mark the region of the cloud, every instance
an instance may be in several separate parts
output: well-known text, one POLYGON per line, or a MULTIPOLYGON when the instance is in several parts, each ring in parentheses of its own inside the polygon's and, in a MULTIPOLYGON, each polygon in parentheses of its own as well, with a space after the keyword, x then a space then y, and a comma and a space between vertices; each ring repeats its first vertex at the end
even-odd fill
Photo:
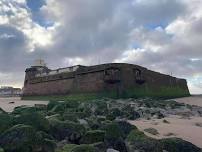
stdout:
MULTIPOLYGON (((124 62, 138 64, 145 66, 154 70, 173 75, 188 78, 190 86, 196 86, 192 78, 196 75, 202 75, 202 70, 200 66, 202 59, 202 55, 201 51, 202 45, 201 29, 202 25, 202 0, 196 0, 191 1, 187 0, 153 0, 149 1, 145 0, 84 0, 42 0, 35 2, 28 0, 0 0, 0 7, 0 73, 4 76, 0 76, 3 82, 14 82, 10 79, 4 79, 8 73, 10 76, 19 75, 19 71, 24 73, 24 69, 32 63, 35 58, 44 58, 51 68, 80 64, 89 65, 110 62, 124 62), (8 59, 11 62, 7 63, 8 59)), ((23 81, 24 74, 15 79, 18 84, 23 81)))

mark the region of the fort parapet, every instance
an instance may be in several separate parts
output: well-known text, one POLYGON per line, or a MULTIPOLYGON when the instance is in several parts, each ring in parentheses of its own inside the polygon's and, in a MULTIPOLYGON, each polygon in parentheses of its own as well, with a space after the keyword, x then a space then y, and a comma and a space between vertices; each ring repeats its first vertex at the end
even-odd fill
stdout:
POLYGON ((187 83, 185 79, 181 79, 149 70, 143 67, 137 65, 121 63, 111 63, 107 64, 104 64, 92 66, 84 66, 80 65, 64 68, 54 70, 50 70, 46 65, 40 65, 34 66, 27 68, 25 72, 26 72, 23 91, 23 96, 40 96, 61 95, 84 94, 94 93, 95 94, 110 97, 138 97, 142 96, 163 97, 179 97, 186 96, 190 95, 188 88, 187 83))

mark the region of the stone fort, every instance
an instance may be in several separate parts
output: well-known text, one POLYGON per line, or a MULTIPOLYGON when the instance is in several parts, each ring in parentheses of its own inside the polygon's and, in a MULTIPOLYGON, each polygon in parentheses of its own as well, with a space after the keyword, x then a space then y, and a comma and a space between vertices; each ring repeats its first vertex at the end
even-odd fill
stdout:
POLYGON ((163 74, 149 70, 146 68, 137 65, 122 63, 112 63, 89 66, 78 65, 65 68, 61 68, 53 70, 49 69, 46 65, 43 60, 38 60, 37 64, 26 69, 25 74, 23 93, 23 97, 30 96, 39 96, 60 95, 83 94, 93 93, 96 94, 100 94, 104 96, 129 97, 149 96, 166 97, 175 97, 188 96, 189 92, 186 80, 163 74))

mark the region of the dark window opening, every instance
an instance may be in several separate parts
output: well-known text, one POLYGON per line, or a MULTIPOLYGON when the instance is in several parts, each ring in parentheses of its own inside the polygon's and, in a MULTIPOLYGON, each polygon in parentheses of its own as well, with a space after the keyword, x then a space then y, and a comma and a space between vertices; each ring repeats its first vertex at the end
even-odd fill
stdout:
POLYGON ((137 84, 141 84, 140 85, 145 83, 145 80, 143 78, 142 73, 140 69, 134 69, 135 81, 137 84))
POLYGON ((113 83, 111 84, 116 83, 120 82, 120 69, 116 68, 109 68, 105 70, 104 73, 104 81, 108 83, 113 83))

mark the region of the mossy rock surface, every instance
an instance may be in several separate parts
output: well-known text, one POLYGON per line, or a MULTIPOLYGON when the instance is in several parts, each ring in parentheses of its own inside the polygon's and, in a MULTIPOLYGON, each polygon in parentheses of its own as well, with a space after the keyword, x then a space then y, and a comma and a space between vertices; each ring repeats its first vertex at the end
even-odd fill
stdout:
POLYGON ((0 114, 6 114, 6 113, 0 106, 0 114))
POLYGON ((132 126, 129 122, 125 121, 118 121, 116 122, 119 128, 122 132, 123 134, 123 138, 125 139, 132 130, 137 129, 137 127, 133 125, 132 126))
POLYGON ((41 109, 36 107, 22 106, 18 106, 20 107, 15 107, 12 113, 13 114, 17 115, 18 114, 31 113, 37 112, 42 110, 41 109))
POLYGON ((75 142, 79 142, 78 141, 81 137, 82 136, 85 134, 86 130, 84 126, 79 124, 80 123, 77 123, 69 121, 52 120, 50 120, 50 134, 55 138, 58 140, 62 140, 66 138, 69 138, 71 140, 75 140, 75 142))
POLYGON ((4 152, 3 148, 0 147, 0 152, 4 152))
POLYGON ((74 148, 78 145, 74 144, 67 144, 63 146, 62 149, 59 149, 55 151, 57 152, 71 152, 73 148, 74 148))
POLYGON ((31 112, 33 113, 27 112, 29 113, 24 113, 20 115, 17 115, 14 120, 14 124, 22 124, 29 125, 33 127, 38 130, 47 131, 50 129, 50 125, 48 120, 42 115, 36 112, 31 112))
POLYGON ((201 152, 201 149, 190 143, 181 139, 175 138, 171 138, 158 140, 148 137, 142 132, 138 130, 132 130, 128 136, 126 140, 129 146, 129 150, 132 151, 157 152, 161 152, 164 150, 168 151, 169 152, 201 152))
POLYGON ((5 113, 1 113, 0 116, 0 134, 4 132, 5 130, 10 128, 11 126, 12 128, 13 122, 13 117, 10 115, 5 113))
POLYGON ((81 140, 81 143, 84 144, 91 144, 99 142, 104 142, 105 132, 106 131, 98 130, 91 130, 93 131, 88 131, 83 137, 81 140))
POLYGON ((120 128, 118 124, 114 122, 111 123, 107 125, 106 124, 105 132, 106 130, 105 138, 109 140, 114 140, 120 138, 122 138, 124 136, 123 132, 120 128))
POLYGON ((75 147, 70 151, 73 152, 97 152, 98 150, 94 147, 90 145, 79 145, 75 147))
POLYGON ((112 123, 107 125, 105 129, 106 132, 105 137, 105 142, 107 146, 108 147, 110 148, 111 147, 116 150, 124 152, 127 152, 126 143, 125 145, 124 138, 124 134, 123 132, 117 123, 113 122, 112 123))
POLYGON ((1 135, 0 140, 0 146, 2 146, 5 151, 12 152, 32 152, 33 148, 36 144, 37 143, 36 138, 36 132, 34 128, 30 126, 24 125, 17 125, 7 130, 1 135))
POLYGON ((154 135, 158 135, 160 133, 154 128, 148 128, 144 129, 144 131, 150 134, 154 135))
POLYGON ((164 149, 170 152, 201 152, 201 149, 197 147, 191 143, 178 138, 167 138, 169 139, 164 139, 160 140, 160 142, 163 146, 163 150, 164 149))
POLYGON ((139 129, 135 129, 131 131, 127 137, 127 141, 130 142, 134 142, 138 140, 143 140, 147 138, 149 138, 144 134, 145 133, 138 130, 139 129))

